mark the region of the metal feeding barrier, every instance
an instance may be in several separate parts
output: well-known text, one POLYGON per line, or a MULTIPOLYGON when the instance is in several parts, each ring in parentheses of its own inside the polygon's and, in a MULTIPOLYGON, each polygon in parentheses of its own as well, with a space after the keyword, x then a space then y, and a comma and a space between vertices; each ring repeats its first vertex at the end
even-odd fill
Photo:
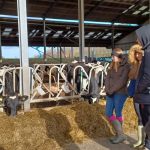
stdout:
MULTIPOLYGON (((10 87, 14 89, 12 90, 19 95, 23 95, 23 93, 22 88, 23 90, 22 83, 22 75, 23 67, 15 67, 7 66, 3 66, 0 70, 0 93, 2 96, 6 96, 6 89, 7 91, 6 87, 7 89, 6 84, 6 74, 9 74, 11 78, 7 79, 10 80, 12 82, 13 86, 14 87, 10 87)), ((33 89, 32 88, 33 75, 32 77, 33 68, 29 67, 30 71, 29 70, 30 76, 30 88, 31 94, 33 89)))
MULTIPOLYGON (((105 95, 104 90, 104 77, 107 73, 107 70, 109 63, 102 64, 100 63, 98 64, 85 64, 88 65, 90 69, 89 73, 86 72, 83 66, 79 65, 75 66, 73 70, 73 76, 71 82, 68 81, 67 74, 67 69, 66 71, 67 64, 34 64, 32 69, 32 67, 28 68, 30 69, 30 103, 34 103, 41 102, 51 101, 66 100, 80 98, 81 94, 84 92, 88 93, 89 91, 90 85, 90 81, 92 74, 93 69, 96 73, 96 74, 100 73, 101 74, 100 78, 101 82, 100 86, 101 92, 100 90, 100 95, 105 95), (77 87, 76 78, 77 70, 80 70, 80 91, 77 91, 77 87)), ((13 82, 13 88, 16 93, 17 91, 17 94, 22 95, 22 89, 23 89, 21 81, 22 81, 22 72, 23 68, 19 67, 3 66, 0 70, 0 93, 2 96, 6 96, 6 74, 11 74, 13 82)))

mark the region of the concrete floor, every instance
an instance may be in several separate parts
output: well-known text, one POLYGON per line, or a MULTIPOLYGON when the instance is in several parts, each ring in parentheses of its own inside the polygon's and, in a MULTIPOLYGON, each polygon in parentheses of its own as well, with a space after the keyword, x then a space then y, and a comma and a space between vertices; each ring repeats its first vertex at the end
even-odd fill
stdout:
POLYGON ((136 140, 136 134, 130 134, 132 135, 127 135, 127 141, 123 142, 125 143, 117 144, 111 144, 108 139, 109 138, 101 138, 96 140, 94 139, 89 139, 85 140, 82 144, 74 144, 74 143, 66 145, 65 150, 135 150, 132 146, 132 145, 136 140))

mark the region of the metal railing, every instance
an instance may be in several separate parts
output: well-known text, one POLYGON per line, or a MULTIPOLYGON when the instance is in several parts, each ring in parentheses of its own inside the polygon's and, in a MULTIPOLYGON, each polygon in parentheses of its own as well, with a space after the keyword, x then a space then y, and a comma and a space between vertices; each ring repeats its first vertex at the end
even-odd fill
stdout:
MULTIPOLYGON (((100 88, 103 89, 104 85, 104 77, 107 73, 107 69, 109 64, 102 65, 100 64, 96 65, 92 64, 88 75, 84 68, 84 67, 79 65, 74 68, 73 71, 73 79, 72 77, 73 82, 69 83, 67 77, 65 68, 67 64, 34 64, 33 68, 30 67, 30 81, 29 79, 30 85, 30 103, 42 102, 49 101, 57 101, 62 99, 66 100, 69 99, 80 98, 80 96, 83 90, 84 90, 89 93, 90 84, 90 80, 92 75, 92 71, 95 70, 99 70, 96 72, 101 72, 101 83, 100 88), (81 74, 81 89, 77 94, 77 88, 75 83, 76 79, 77 70, 80 70, 81 74), (87 86, 83 86, 83 80, 86 79, 87 86), (44 83, 45 78, 45 74, 48 78, 48 79, 46 83, 44 83), (54 93, 52 89, 54 87, 54 84, 57 90, 54 93), (45 67, 49 68, 47 69, 49 70, 45 70, 45 67), (84 79, 82 76, 84 73, 84 79), (55 75, 52 73, 55 72, 55 75)), ((21 67, 4 67, 0 69, 0 92, 3 97, 7 94, 5 93, 6 87, 6 82, 5 84, 6 73, 11 73, 13 81, 13 88, 15 92, 16 90, 16 85, 19 84, 19 88, 18 94, 22 96, 22 89, 23 89, 21 81, 22 81, 22 72, 23 68, 21 67), (19 83, 16 80, 16 73, 19 79, 19 83)))

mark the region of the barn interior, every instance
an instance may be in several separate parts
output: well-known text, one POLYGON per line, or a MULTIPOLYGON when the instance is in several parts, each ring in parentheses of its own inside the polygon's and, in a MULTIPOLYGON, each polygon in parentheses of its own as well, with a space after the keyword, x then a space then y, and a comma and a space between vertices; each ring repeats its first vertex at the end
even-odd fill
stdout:
MULTIPOLYGON (((66 78, 65 66, 73 60, 84 61, 86 57, 92 60, 96 59, 107 61, 91 68, 101 67, 102 76, 105 75, 109 63, 107 59, 111 58, 111 52, 115 47, 119 47, 123 49, 125 54, 128 53, 129 48, 135 43, 137 39, 135 31, 142 26, 150 23, 150 0, 0 0, 0 51, 1 69, 5 71, 0 71, 0 91, 2 96, 6 96, 5 86, 6 82, 5 78, 7 72, 12 74, 13 88, 21 95, 27 95, 29 98, 25 101, 21 101, 21 106, 19 106, 19 111, 16 117, 9 117, 2 112, 0 115, 2 122, 0 126, 0 150, 8 150, 12 149, 25 150, 25 149, 32 150, 67 149, 65 144, 80 142, 87 138, 96 139, 102 137, 108 137, 115 134, 112 128, 105 116, 105 99, 95 104, 89 105, 87 102, 80 99, 81 93, 77 93, 74 85, 75 79, 71 85, 66 78), (6 46, 13 50, 13 47, 19 47, 20 56, 19 59, 14 58, 8 59, 3 57, 3 50, 6 46), (38 56, 29 60, 29 46, 38 52, 38 56), (71 105, 55 107, 48 107, 51 106, 65 105, 70 103, 71 105), (16 79, 16 73, 19 74, 19 83, 16 79), (67 84, 67 89, 61 87, 67 84), (47 73, 45 67, 49 69, 47 73), (20 87, 15 87, 18 83, 20 87), (69 93, 65 91, 69 90, 69 93), (59 101, 63 99, 64 101, 59 101)), ((124 114, 126 121, 124 127, 126 134, 136 130, 137 126, 137 118, 134 111, 133 101, 129 97, 124 110, 124 114)), ((80 65, 81 72, 85 73, 85 80, 91 78, 80 65)), ((101 88, 103 88, 104 85, 102 77, 101 88)), ((84 90, 89 91, 89 84, 84 90)), ((69 149, 80 149, 75 146, 69 149)), ((106 146, 103 147, 112 148, 106 146)))

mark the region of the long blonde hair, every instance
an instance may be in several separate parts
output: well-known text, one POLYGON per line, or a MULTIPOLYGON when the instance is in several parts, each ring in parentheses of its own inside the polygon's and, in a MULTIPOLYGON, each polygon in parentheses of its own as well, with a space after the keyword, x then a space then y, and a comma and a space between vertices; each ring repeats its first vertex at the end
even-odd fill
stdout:
MULTIPOLYGON (((120 63, 118 62, 114 62, 112 61, 110 65, 110 69, 113 70, 113 69, 117 72, 120 65, 120 63)), ((116 48, 114 49, 115 53, 117 53, 118 55, 122 55, 123 54, 123 50, 120 48, 116 48)), ((120 57, 120 59, 121 59, 121 58, 120 57)))
POLYGON ((128 58, 130 64, 134 65, 139 63, 135 56, 135 53, 139 53, 143 54, 142 46, 139 45, 139 44, 135 44, 130 48, 128 58))
POLYGON ((135 55, 136 53, 140 53, 143 54, 144 53, 142 49, 142 48, 143 47, 138 44, 134 44, 130 49, 129 51, 128 60, 131 65, 131 68, 129 74, 129 79, 136 79, 138 74, 140 63, 136 58, 135 55))

